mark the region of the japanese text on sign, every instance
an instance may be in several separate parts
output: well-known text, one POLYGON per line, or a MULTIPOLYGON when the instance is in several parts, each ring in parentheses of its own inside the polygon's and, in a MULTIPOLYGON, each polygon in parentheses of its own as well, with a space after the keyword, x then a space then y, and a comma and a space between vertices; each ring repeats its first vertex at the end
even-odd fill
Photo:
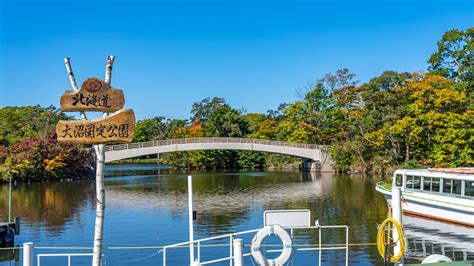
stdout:
POLYGON ((81 91, 81 93, 76 94, 72 97, 71 102, 73 106, 77 106, 79 103, 79 106, 85 106, 90 107, 88 106, 101 107, 111 107, 108 103, 109 99, 109 95, 108 94, 98 95, 84 95, 81 91))
POLYGON ((128 131, 129 125, 127 124, 115 125, 111 124, 107 125, 100 124, 96 126, 96 125, 92 124, 86 125, 75 125, 73 128, 66 124, 66 126, 62 132, 63 133, 62 138, 93 138, 97 137, 108 138, 118 137, 123 138, 127 138, 129 135, 128 131))
POLYGON ((85 120, 59 121, 56 127, 56 133, 60 142, 65 142, 91 144, 104 143, 130 143, 133 138, 135 126, 135 119, 134 112, 129 109, 123 109, 107 117, 94 120, 85 120))

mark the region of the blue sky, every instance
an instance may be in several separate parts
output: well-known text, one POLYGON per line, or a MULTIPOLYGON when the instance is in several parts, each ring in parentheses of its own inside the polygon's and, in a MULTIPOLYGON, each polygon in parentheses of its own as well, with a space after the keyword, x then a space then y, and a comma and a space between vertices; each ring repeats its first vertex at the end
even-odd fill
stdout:
POLYGON ((281 102, 290 102, 297 99, 296 90, 328 73, 346 66, 358 75, 357 79, 364 82, 386 70, 407 71, 421 71, 426 69, 428 56, 435 51, 437 42, 444 32, 452 28, 465 29, 474 25, 474 1, 275 1, 171 1, 133 0, 41 1, 1 0, 0 107, 11 105, 59 105, 59 96, 71 86, 62 59, 69 55, 79 85, 86 77, 104 77, 105 57, 109 53, 117 56, 111 85, 125 91, 126 107, 134 109, 139 120, 159 115, 169 118, 188 118, 192 103, 207 97, 224 97, 234 108, 244 108, 249 112, 265 112, 269 109, 275 109, 281 102))

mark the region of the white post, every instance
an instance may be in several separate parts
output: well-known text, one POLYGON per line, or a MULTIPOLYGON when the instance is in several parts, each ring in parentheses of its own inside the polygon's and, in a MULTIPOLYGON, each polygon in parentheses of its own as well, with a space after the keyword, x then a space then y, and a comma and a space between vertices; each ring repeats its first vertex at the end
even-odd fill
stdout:
MULTIPOLYGON (((392 201, 391 199, 392 207, 392 216, 399 224, 403 226, 402 223, 402 215, 401 188, 399 187, 392 187, 392 201)), ((394 248, 394 256, 396 256, 402 252, 401 250, 400 241, 398 241, 394 248)), ((393 230, 393 236, 394 240, 398 239, 404 236, 399 236, 397 230, 393 230)), ((396 264, 399 265, 404 265, 403 258, 396 264)))
POLYGON ((162 175, 161 174, 160 161, 160 153, 157 153, 157 158, 158 172, 158 176, 162 175))
MULTIPOLYGON (((192 186, 192 176, 188 176, 188 205, 189 213, 188 211, 189 221, 189 240, 190 242, 194 241, 193 217, 193 202, 192 193, 193 195, 192 186)), ((192 242, 190 245, 190 265, 194 265, 194 245, 192 242)))
POLYGON ((243 266, 243 243, 242 239, 235 239, 233 240, 234 266, 243 266))
MULTIPOLYGON (((66 57, 64 60, 66 66, 72 87, 74 91, 78 91, 79 89, 75 80, 74 74, 70 63, 70 58, 66 57)), ((80 114, 81 120, 87 120, 87 116, 86 116, 85 112, 81 111, 80 114)))
POLYGON ((12 195, 12 178, 10 175, 9 182, 9 201, 8 218, 8 223, 11 223, 11 211, 12 195))
POLYGON ((33 266, 33 242, 28 242, 23 244, 23 266, 33 266))
POLYGON ((101 266, 102 251, 103 229, 104 220, 105 202, 104 172, 104 163, 105 159, 104 144, 95 145, 96 155, 96 216, 94 236, 93 257, 93 266, 101 266))
MULTIPOLYGON (((98 145, 93 145, 96 152, 96 196, 96 216, 94 236, 93 259, 93 266, 100 266, 102 258, 103 230, 104 225, 105 209, 105 191, 104 178, 105 156, 105 144, 100 144, 98 145)), ((107 58, 105 81, 106 83, 110 84, 111 80, 112 65, 113 65, 115 57, 110 55, 107 58)), ((105 117, 109 114, 104 112, 103 117, 105 117)))

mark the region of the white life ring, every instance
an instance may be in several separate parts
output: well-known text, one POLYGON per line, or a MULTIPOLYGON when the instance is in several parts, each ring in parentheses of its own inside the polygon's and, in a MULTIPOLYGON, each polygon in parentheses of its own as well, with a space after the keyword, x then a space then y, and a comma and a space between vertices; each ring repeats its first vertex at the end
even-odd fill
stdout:
POLYGON ((264 266, 282 265, 288 261, 291 256, 292 252, 292 240, 290 236, 286 230, 282 227, 278 225, 269 225, 259 230, 255 236, 252 241, 251 248, 251 254, 254 259, 259 265, 264 266), (279 237, 283 244, 283 250, 281 254, 277 258, 273 259, 267 259, 260 250, 260 247, 263 241, 266 237, 271 235, 275 235, 279 237))
POLYGON ((427 264, 443 262, 452 262, 452 261, 449 257, 442 255, 438 254, 434 254, 427 257, 423 260, 421 264, 427 264))

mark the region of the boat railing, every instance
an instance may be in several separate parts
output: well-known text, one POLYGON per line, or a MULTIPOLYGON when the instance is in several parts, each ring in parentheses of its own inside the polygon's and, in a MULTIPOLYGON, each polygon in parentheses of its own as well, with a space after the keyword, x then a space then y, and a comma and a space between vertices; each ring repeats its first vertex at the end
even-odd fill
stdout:
MULTIPOLYGON (((196 258, 198 265, 206 265, 220 262, 229 261, 229 265, 233 265, 234 256, 233 251, 233 241, 236 237, 258 232, 260 229, 251 230, 234 233, 232 233, 206 238, 164 246, 163 251, 163 266, 167 266, 168 250, 173 249, 190 247, 191 248, 196 249, 197 253, 196 258), (207 245, 202 242, 221 240, 223 239, 228 239, 229 255, 225 257, 204 261, 201 260, 202 256, 201 248, 205 247, 209 249, 214 245, 207 245)), ((345 225, 337 225, 327 226, 315 225, 313 226, 305 227, 285 228, 290 230, 292 239, 293 238, 295 230, 304 229, 306 230, 311 229, 319 231, 318 243, 314 245, 293 245, 293 248, 297 251, 318 251, 319 266, 322 262, 322 251, 327 250, 345 250, 345 265, 348 266, 349 239, 348 241, 349 233, 349 227, 345 225), (345 230, 345 243, 335 244, 332 246, 327 246, 322 244, 322 229, 341 229, 345 230)), ((279 252, 284 251, 281 249, 275 249, 271 250, 267 250, 267 252, 279 252)), ((251 252, 243 253, 243 257, 247 257, 251 256, 251 252)), ((216 245, 221 247, 224 245, 216 245)), ((249 246, 248 244, 244 246, 249 246)))
MULTIPOLYGON (((170 250, 174 249, 179 250, 190 248, 197 252, 195 258, 197 261, 197 265, 205 265, 229 261, 229 265, 234 265, 235 256, 233 246, 234 240, 238 238, 252 239, 254 234, 256 234, 261 228, 256 229, 227 234, 164 246, 119 247, 105 247, 104 250, 135 250, 139 249, 158 250, 151 255, 154 256, 163 253, 163 265, 166 266, 169 257, 170 250), (228 256, 213 259, 203 260, 203 248, 212 255, 216 253, 214 248, 222 247, 225 250, 228 246, 228 256), (223 239, 225 243, 216 244, 212 242, 222 242, 223 239)), ((292 243, 291 246, 295 251, 318 251, 319 266, 322 262, 322 255, 323 251, 334 250, 345 250, 345 265, 348 266, 349 242, 349 227, 345 225, 334 225, 324 226, 317 224, 312 226, 285 228, 286 230, 290 231, 290 235, 293 240, 295 239, 295 231, 300 230, 318 230, 318 243, 312 244, 298 244, 292 243), (323 229, 337 229, 345 231, 345 243, 322 244, 323 229)), ((23 265, 32 266, 33 262, 34 250, 44 250, 42 249, 55 250, 73 249, 76 250, 92 250, 92 247, 35 247, 33 250, 33 243, 24 243, 23 248, 23 252, 28 254, 23 256, 24 261, 23 265)), ((72 253, 42 253, 36 254, 36 265, 40 266, 44 259, 59 257, 66 257, 68 266, 72 265, 74 257, 92 257, 93 253, 88 252, 84 253, 78 253, 77 251, 72 253)), ((249 251, 251 245, 249 243, 244 245, 241 258, 252 256, 251 252, 244 252, 245 248, 249 251)), ((274 249, 267 249, 266 252, 271 253, 284 251, 275 247, 278 245, 260 245, 276 248, 274 249)), ((152 257, 148 255, 143 258, 133 259, 134 262, 152 257)), ((113 258, 106 254, 103 254, 103 259, 109 258, 113 258)), ((114 260, 121 260, 116 258, 114 260)))
POLYGON ((376 187, 377 187, 383 190, 388 191, 390 192, 391 190, 391 184, 387 183, 383 181, 380 181, 376 183, 376 187))
MULTIPOLYGON (((224 261, 229 260, 232 266, 233 254, 233 240, 236 236, 240 236, 248 234, 255 233, 261 229, 252 229, 254 230, 240 231, 242 232, 232 233, 226 234, 212 237, 200 239, 192 241, 185 242, 164 246, 163 251, 163 266, 165 266, 167 261, 167 250, 172 249, 185 247, 190 246, 193 248, 197 248, 197 259, 201 265, 211 264, 224 261), (229 257, 221 258, 208 261, 201 261, 201 249, 203 246, 202 242, 224 239, 229 238, 229 257)), ((249 256, 250 254, 249 252, 248 254, 244 254, 244 256, 249 256)), ((205 245, 208 246, 210 245, 205 245)))
POLYGON ((40 266, 41 264, 41 258, 44 257, 67 257, 67 265, 70 266, 71 266, 71 257, 81 257, 88 256, 92 257, 93 255, 93 253, 63 253, 59 254, 59 253, 57 254, 37 254, 37 266, 40 266))

